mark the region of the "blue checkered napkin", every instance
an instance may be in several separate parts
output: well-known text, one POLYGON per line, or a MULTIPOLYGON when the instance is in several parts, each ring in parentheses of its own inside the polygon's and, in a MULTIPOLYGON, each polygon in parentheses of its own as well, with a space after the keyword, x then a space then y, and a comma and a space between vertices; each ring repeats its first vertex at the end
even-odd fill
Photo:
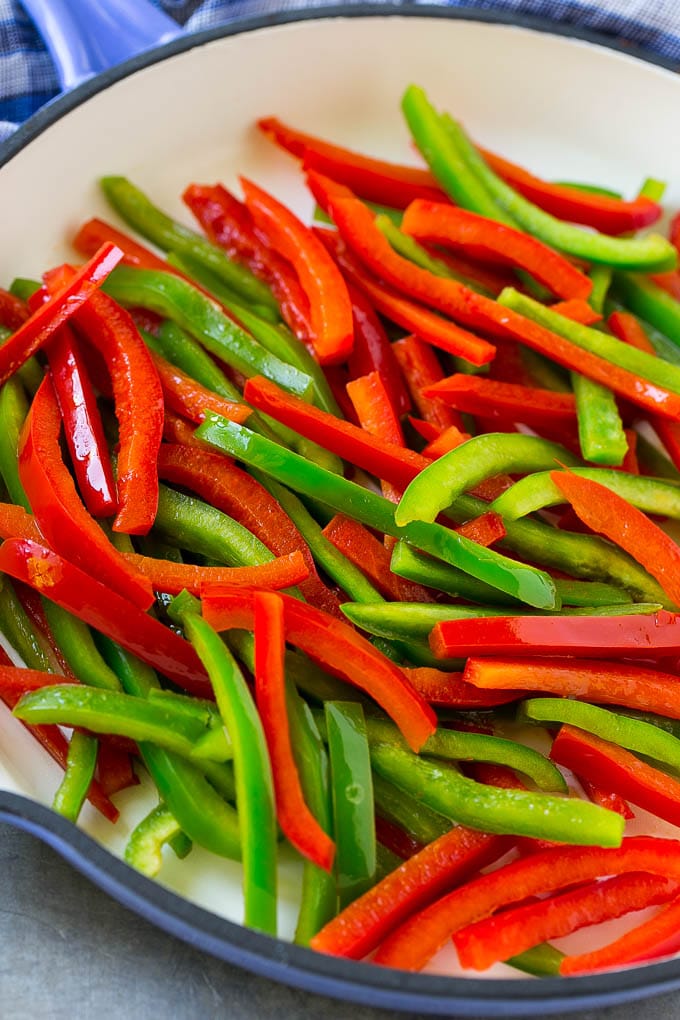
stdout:
MULTIPOLYGON (((476 5, 470 0, 423 0, 445 6, 476 7, 489 11, 509 12, 537 16, 579 28, 594 31, 622 42, 628 42, 677 64, 680 71, 680 0, 598 0, 594 2, 579 0, 481 0, 476 5)), ((0 0, 0 141, 48 100, 59 93, 59 84, 50 58, 40 38, 18 0, 0 0)), ((152 0, 189 32, 226 24, 236 19, 272 14, 305 6, 318 9, 329 5, 332 0, 260 0, 152 0)), ((348 0, 358 5, 362 0, 348 0)))

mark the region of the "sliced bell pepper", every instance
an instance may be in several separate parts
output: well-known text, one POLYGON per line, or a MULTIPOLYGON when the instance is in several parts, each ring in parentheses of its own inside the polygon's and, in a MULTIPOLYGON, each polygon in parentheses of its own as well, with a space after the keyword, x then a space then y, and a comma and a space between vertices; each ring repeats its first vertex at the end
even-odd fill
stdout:
POLYGON ((241 181, 247 206, 256 223, 270 236, 275 246, 292 264, 309 299, 311 324, 313 328, 312 341, 321 364, 334 364, 346 359, 352 349, 353 331, 351 305, 345 284, 337 268, 313 233, 282 204, 252 182, 242 178, 241 181))
POLYGON ((0 385, 4 382, 39 349, 44 346, 58 328, 62 325, 81 307, 85 304, 97 288, 102 284, 122 258, 123 253, 112 244, 107 244, 44 304, 39 307, 0 347, 0 385))
POLYGON ((431 649, 439 657, 523 655, 528 656, 572 655, 578 658, 630 658, 657 659, 680 654, 680 616, 661 610, 650 615, 618 616, 521 616, 450 620, 435 624, 430 636, 431 649))
POLYGON ((119 448, 117 462, 118 512, 113 523, 113 530, 131 534, 145 534, 152 527, 157 503, 157 477, 155 463, 162 436, 163 420, 163 395, 157 371, 130 315, 105 293, 94 294, 75 319, 88 341, 105 359, 112 381, 116 414, 119 426, 119 448))
POLYGON ((612 291, 613 297, 618 300, 629 310, 657 329, 676 345, 680 342, 680 301, 655 284, 651 278, 631 273, 616 274, 613 284, 612 291))
POLYGON ((464 681, 484 691, 515 689, 523 691, 533 691, 653 712, 669 718, 680 718, 680 709, 677 704, 677 675, 673 673, 635 665, 584 659, 551 657, 537 660, 514 658, 482 658, 470 657, 467 662, 463 675, 464 681))
POLYGON ((19 474, 41 532, 54 549, 85 569, 96 572, 103 583, 141 609, 148 609, 153 601, 153 593, 147 580, 125 561, 90 516, 80 500, 69 472, 61 457, 59 442, 61 419, 52 384, 48 375, 36 394, 21 436, 19 454, 19 474))
POLYGON ((515 421, 540 428, 543 424, 572 425, 577 414, 574 395, 476 376, 465 375, 459 373, 448 377, 424 389, 424 396, 442 400, 457 410, 475 415, 482 415, 487 418, 515 421))
POLYGON ((210 690, 205 674, 192 648, 176 634, 99 581, 93 578, 58 554, 34 542, 27 540, 9 539, 0 546, 0 570, 28 584, 99 631, 117 641, 174 681, 179 687, 204 697, 210 690))
POLYGON ((462 929, 454 934, 453 939, 462 967, 480 971, 551 939, 567 935, 586 926, 598 924, 673 899, 678 890, 678 882, 661 876, 633 873, 589 883, 567 892, 505 911, 462 929))
POLYGON ((28 538, 39 542, 43 540, 42 535, 33 515, 29 513, 21 506, 10 503, 0 503, 0 538, 28 538))
POLYGON ((425 397, 424 390, 444 378, 444 373, 434 351, 415 335, 409 335, 395 342, 391 348, 398 361, 416 407, 423 418, 443 430, 451 426, 463 429, 461 416, 446 405, 442 401, 425 397))
POLYGON ((319 824, 305 802, 291 744, 286 705, 283 667, 285 642, 288 636, 286 614, 281 596, 272 593, 258 592, 251 596, 255 639, 255 696, 272 762, 277 817, 284 833, 301 854, 325 870, 331 870, 335 853, 335 844, 319 824))
POLYGON ((416 200, 408 207, 403 217, 401 230, 418 240, 447 246, 462 247, 477 257, 495 259, 525 270, 562 299, 587 299, 592 292, 592 281, 563 256, 536 239, 511 227, 450 204, 421 200, 416 200))
MULTIPOLYGON (((401 727, 411 747, 420 747, 435 727, 434 713, 408 683, 400 669, 379 653, 350 626, 288 596, 280 595, 283 603, 286 640, 309 653, 330 672, 343 678, 375 698, 401 727)), ((253 615, 253 593, 248 591, 224 590, 212 586, 203 596, 204 617, 217 629, 241 628, 252 629, 253 615)))
POLYGON ((574 465, 578 462, 564 447, 535 436, 491 433, 474 437, 427 466, 411 481, 395 511, 395 521, 402 526, 416 520, 433 522, 439 514, 453 503, 457 497, 481 482, 502 472, 521 473, 551 468, 558 464, 574 465))
POLYGON ((406 167, 365 156, 294 129, 274 117, 258 119, 257 124, 261 131, 280 146, 304 162, 308 166, 349 187, 364 199, 403 209, 415 198, 435 198, 441 201, 444 197, 436 182, 427 170, 415 167, 406 167))
POLYGON ((587 477, 569 472, 551 471, 551 479, 568 500, 580 519, 589 527, 614 542, 633 556, 659 583, 673 604, 680 605, 680 549, 674 541, 642 512, 612 490, 587 477))
POLYGON ((428 667, 404 668, 408 680, 430 705, 460 709, 482 709, 512 702, 524 697, 526 692, 514 690, 488 690, 480 689, 463 680, 463 672, 448 672, 428 667))
POLYGON ((243 423, 251 413, 251 409, 241 403, 230 401, 197 383, 180 369, 172 365, 162 357, 152 352, 151 356, 162 386, 165 407, 191 421, 199 423, 204 419, 206 408, 233 420, 243 423))
MULTIPOLYGON (((367 375, 358 377, 347 383, 346 390, 353 405, 360 427, 372 435, 378 442, 386 442, 402 448, 406 446, 401 425, 378 372, 372 372, 367 375)), ((384 495, 394 502, 398 502, 402 490, 388 482, 383 482, 381 487, 384 495)))
POLYGON ((455 932, 512 903, 520 902, 528 897, 557 891, 584 881, 631 872, 648 872, 654 875, 676 879, 680 873, 680 843, 675 840, 641 836, 625 838, 618 848, 557 847, 536 852, 471 881, 446 895, 424 910, 414 914, 383 942, 374 959, 377 964, 413 971, 421 970, 429 960, 455 932))
POLYGON ((21 298, 0 287, 0 326, 13 332, 26 321, 30 314, 25 302, 21 298))
POLYGON ((163 803, 159 803, 142 821, 135 826, 125 847, 125 862, 151 879, 157 877, 162 866, 162 849, 165 844, 172 844, 183 833, 175 817, 163 803))
POLYGON ((232 735, 235 781, 243 866, 244 924, 275 935, 277 930, 276 873, 277 845, 275 786, 266 738, 266 720, 259 717, 250 690, 232 654, 212 628, 194 611, 193 600, 175 599, 171 607, 171 616, 182 624, 210 676, 220 713, 228 733, 232 735))
POLYGON ((359 289, 348 284, 348 291, 352 305, 354 329, 354 346, 347 363, 350 378, 355 378, 373 372, 378 372, 397 416, 402 417, 411 408, 411 401, 393 348, 381 323, 370 302, 359 289))
POLYGON ((147 577, 156 591, 168 594, 177 594, 185 589, 196 595, 200 594, 201 587, 209 584, 226 585, 233 584, 238 587, 250 586, 273 590, 295 586, 309 577, 309 571, 301 551, 297 550, 259 565, 238 567, 200 566, 193 564, 181 563, 130 553, 122 554, 136 569, 147 577))

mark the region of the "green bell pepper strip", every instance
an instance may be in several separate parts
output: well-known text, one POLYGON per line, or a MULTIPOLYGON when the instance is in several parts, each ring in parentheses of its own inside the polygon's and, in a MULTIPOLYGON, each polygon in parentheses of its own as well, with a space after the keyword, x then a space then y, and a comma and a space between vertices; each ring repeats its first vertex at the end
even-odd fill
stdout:
POLYGON ((18 446, 21 429, 28 413, 28 402, 22 385, 17 378, 10 378, 0 389, 0 472, 13 502, 24 507, 28 512, 32 512, 18 473, 18 446))
POLYGON ((196 432, 199 437, 297 491, 311 496, 379 531, 408 541, 509 593, 537 608, 553 608, 556 604, 555 589, 549 576, 534 568, 523 566, 463 538, 455 532, 439 525, 414 522, 403 529, 395 524, 393 504, 383 497, 339 476, 334 475, 246 429, 216 415, 209 415, 196 432))
POLYGON ((665 454, 643 434, 637 432, 636 448, 638 460, 642 469, 646 475, 659 478, 676 483, 680 482, 680 472, 665 454))
POLYGON ((0 630, 11 646, 19 655, 27 667, 45 672, 56 673, 60 672, 57 660, 44 638, 35 630, 18 597, 12 584, 5 576, 0 589, 0 630))
POLYGON ((16 277, 11 283, 9 289, 10 293, 21 300, 26 301, 40 288, 41 284, 37 281, 31 278, 16 277))
POLYGON ((520 357, 537 386, 557 392, 566 393, 573 391, 569 379, 569 373, 540 353, 528 347, 520 347, 520 357))
MULTIPOLYGON (((167 263, 196 284, 202 289, 207 291, 223 305, 231 309, 232 305, 243 305, 244 297, 229 286, 201 261, 192 257, 185 252, 170 250, 167 254, 166 259, 167 263)), ((270 324, 281 324, 281 318, 278 306, 274 309, 270 306, 249 302, 248 307, 251 313, 259 319, 270 324)))
POLYGON ((509 965, 528 974, 538 977, 559 976, 561 962, 565 954, 548 943, 543 943, 512 957, 505 961, 509 965))
MULTIPOLYGON (((333 836, 331 794, 328 757, 309 707, 298 694, 290 677, 286 675, 287 711, 292 745, 306 803, 321 826, 328 835, 333 836)), ((308 945, 311 939, 337 912, 337 893, 335 880, 333 875, 306 858, 303 865, 302 890, 294 940, 297 944, 308 945)))
MULTIPOLYGON (((395 545, 391 560, 391 568, 394 573, 406 579, 437 589, 455 597, 461 597, 473 602, 485 604, 489 603, 517 607, 517 601, 461 572, 454 567, 426 556, 413 549, 403 540, 395 545)), ((631 604, 631 596, 621 588, 596 581, 578 581, 562 579, 553 579, 561 605, 589 607, 631 604)))
POLYGON ((99 745, 97 739, 86 733, 74 732, 70 739, 64 776, 55 794, 52 804, 52 809, 72 822, 76 822, 86 798, 91 783, 95 775, 99 745))
POLYGON ((374 800, 377 814, 398 825, 424 846, 438 838, 451 829, 451 821, 401 790, 375 772, 373 776, 374 800))
MULTIPOLYGON (((573 468, 573 473, 599 482, 644 512, 680 520, 680 485, 660 479, 630 474, 626 472, 599 468, 573 468)), ((505 519, 513 521, 530 513, 566 502, 565 498, 550 477, 550 470, 525 476, 494 500, 490 508, 505 519)))
POLYGON ((596 264, 591 269, 589 275, 592 282, 593 286, 589 299, 590 304, 596 312, 603 314, 607 294, 613 278, 613 269, 609 266, 600 264, 596 264))
POLYGON ((161 485, 159 489, 159 501, 155 527, 160 533, 179 547, 207 557, 222 564, 234 566, 267 562, 275 557, 267 547, 249 531, 230 517, 201 500, 161 485))
POLYGON ((146 308, 174 321, 193 336, 211 353, 247 377, 263 374, 285 389, 307 400, 314 386, 310 377, 272 355, 252 337, 234 323, 208 298, 188 282, 169 273, 118 265, 117 271, 107 278, 106 292, 122 305, 146 308))
POLYGON ((187 332, 170 319, 163 321, 156 336, 143 332, 144 340, 151 349, 178 367, 207 388, 230 400, 241 401, 242 395, 236 385, 232 383, 215 361, 199 343, 187 332))
POLYGON ((330 764, 332 797, 336 846, 335 870, 341 910, 374 884, 376 871, 376 846, 371 765, 363 711, 360 705, 354 702, 327 702, 325 706, 326 731, 330 764))
POLYGON ((625 821, 621 816, 588 802, 518 789, 503 789, 478 783, 461 775, 455 768, 440 761, 434 763, 399 747, 385 743, 371 745, 371 760, 374 770, 397 786, 435 810, 457 822, 484 832, 518 835, 572 844, 616 847, 620 845, 625 821))
POLYGON ((223 250, 208 241, 196 232, 173 220, 153 204, 147 196, 128 180, 120 176, 106 176, 99 181, 108 201, 126 223, 164 251, 172 250, 190 255, 210 268, 216 275, 250 302, 267 306, 278 313, 278 308, 270 290, 247 269, 231 261, 223 250))
MULTIPOLYGON (((223 798, 199 768, 174 753, 144 742, 139 748, 142 759, 165 803, 188 838, 198 845, 220 856, 236 860, 240 859, 241 852, 238 814, 223 798)), ((147 697, 150 690, 159 686, 155 672, 108 639, 98 635, 98 642, 106 661, 118 676, 126 693, 142 698, 147 697)), ((218 762, 214 770, 219 774, 223 767, 218 762)))
MULTIPOLYGON (((421 748, 420 755, 457 761, 474 761, 505 765, 530 778, 540 790, 552 793, 567 793, 567 785, 559 770, 539 752, 515 741, 491 735, 439 727, 421 748)), ((401 749, 409 750, 396 727, 387 720, 367 715, 366 728, 369 744, 387 745, 401 749)))
MULTIPOLYGON (((150 743, 186 758, 191 758, 196 743, 206 732, 207 722, 174 709, 171 702, 162 703, 146 697, 135 697, 128 694, 71 684, 57 684, 24 694, 14 710, 14 715, 33 725, 50 723, 86 729, 92 732, 127 737, 138 742, 150 743)), ((230 740, 224 732, 213 731, 221 736, 214 760, 223 762, 231 759, 233 751, 230 740)))
MULTIPOLYGON (((628 555, 610 543, 596 536, 563 531, 536 520, 523 519, 506 523, 506 536, 498 544, 528 559, 565 572, 573 577, 601 581, 619 586, 631 594, 635 600, 650 603, 659 603, 668 608, 674 608, 657 582, 628 555)), ((488 504, 467 494, 459 498, 447 514, 461 523, 488 510, 488 504)))
POLYGON ((654 760, 676 771, 680 771, 680 739, 673 735, 647 722, 584 702, 558 698, 532 698, 523 702, 518 714, 520 719, 544 723, 564 723, 593 734, 603 739, 654 760))
POLYGON ((54 602, 43 597, 42 603, 46 618, 56 642, 71 670, 81 683, 96 688, 113 691, 120 691, 121 687, 117 676, 107 665, 98 651, 89 628, 85 623, 73 616, 54 602))
POLYGON ((612 289, 613 295, 629 310, 652 325, 676 345, 680 345, 680 303, 651 280, 634 274, 616 273, 612 289))
POLYGON ((570 320, 511 288, 506 288, 497 299, 499 304, 512 309, 557 334, 567 339, 575 345, 666 390, 680 394, 680 366, 672 364, 658 357, 639 350, 603 332, 570 320))
MULTIPOLYGON (((357 627, 377 636, 393 640, 425 640, 437 622, 449 620, 514 616, 525 615, 527 611, 515 608, 459 605, 437 605, 404 602, 358 603, 345 602, 341 606, 344 615, 357 627)), ((549 611, 546 615, 573 616, 600 616, 645 615, 656 613, 663 607, 658 603, 625 603, 611 606, 585 607, 567 609, 563 608, 555 613, 549 611)), ((531 610, 531 615, 538 615, 535 610, 531 610)))
POLYGON ((248 686, 231 652, 211 626, 196 613, 194 598, 178 595, 169 608, 169 617, 182 626, 208 672, 215 694, 219 710, 232 743, 243 870, 244 924, 275 936, 277 931, 277 828, 273 781, 269 756, 260 718, 248 686))
POLYGON ((157 877, 162 866, 162 848, 167 843, 172 843, 183 834, 181 829, 173 814, 163 803, 159 803, 133 830, 125 847, 124 856, 126 862, 138 871, 150 878, 157 877))
POLYGON ((501 209, 523 230, 562 252, 597 263, 646 272, 659 272, 674 268, 677 263, 677 252, 672 244, 660 234, 650 234, 641 238, 612 237, 608 235, 586 230, 560 220, 531 203, 507 184, 491 169, 468 137, 461 125, 448 115, 443 115, 440 122, 452 147, 470 171, 484 186, 501 209))
POLYGON ((245 329, 272 354, 284 362, 292 365, 313 379, 315 391, 315 404, 330 413, 339 416, 341 412, 335 399, 321 367, 302 342, 283 324, 273 325, 264 319, 253 308, 245 308, 237 296, 233 296, 220 285, 220 281, 191 259, 171 253, 167 261, 189 275, 205 288, 236 317, 245 329))
POLYGON ((485 216, 515 226, 515 220, 503 211, 478 173, 472 170, 451 137, 450 133, 439 114, 431 104, 423 88, 410 84, 402 98, 402 110, 409 129, 419 150, 443 189, 461 206, 485 216))
POLYGON ((527 473, 543 469, 553 470, 561 464, 574 467, 581 462, 561 445, 535 436, 505 433, 489 433, 473 437, 437 459, 421 471, 406 488, 394 514, 396 523, 403 526, 413 521, 432 522, 463 493, 471 489, 484 480, 499 474, 527 473))
POLYGON ((572 372, 571 377, 573 392, 575 397, 580 451, 584 459, 593 463, 608 465, 621 465, 628 450, 628 443, 615 396, 612 391, 603 385, 577 372, 572 372))

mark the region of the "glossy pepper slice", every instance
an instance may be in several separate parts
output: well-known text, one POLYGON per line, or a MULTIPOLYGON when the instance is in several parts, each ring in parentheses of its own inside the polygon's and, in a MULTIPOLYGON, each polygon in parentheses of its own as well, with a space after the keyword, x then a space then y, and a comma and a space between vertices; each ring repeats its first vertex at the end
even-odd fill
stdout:
POLYGON ((295 586, 309 577, 309 571, 301 551, 297 550, 259 565, 238 567, 202 566, 189 563, 176 563, 170 560, 124 552, 124 557, 142 574, 148 577, 155 591, 170 594, 178 594, 185 589, 196 595, 200 594, 202 586, 232 584, 237 587, 253 586, 273 590, 295 586))
POLYGON ((514 228, 452 205, 418 199, 408 207, 403 217, 401 229, 407 234, 419 240, 446 246, 461 247, 475 256, 484 259, 496 259, 527 271, 561 299, 588 298, 592 289, 592 281, 564 257, 541 242, 514 228))
POLYGON ((594 882, 552 897, 502 912, 459 931, 453 937, 461 966, 480 971, 551 939, 567 935, 583 927, 598 924, 644 908, 667 902, 677 894, 678 882, 661 876, 632 873, 594 882))
POLYGON ((348 291, 352 305, 354 329, 354 346, 347 363, 350 378, 357 378, 375 371, 379 374, 396 414, 399 418, 411 408, 411 401, 392 345, 371 303, 359 289, 348 285, 348 291))
POLYGON ((353 332, 351 305, 344 280, 315 235, 282 204, 252 182, 241 179, 246 204, 257 225, 263 229, 283 256, 291 262, 309 299, 311 321, 314 332, 312 339, 319 361, 323 364, 333 364, 344 360, 352 350, 353 332))
POLYGON ((152 352, 151 357, 162 386, 165 407, 191 421, 198 423, 204 420, 206 408, 243 424, 250 415, 252 410, 244 404, 229 400, 199 384, 191 377, 159 355, 152 352))
POLYGON ((45 344, 59 327, 65 323, 91 296, 102 284, 122 258, 123 253, 112 244, 107 244, 60 289, 50 300, 35 311, 12 335, 0 348, 0 383, 4 383, 31 356, 45 344))
MULTIPOLYGON (((281 594, 286 640, 309 653, 330 672, 343 678, 372 696, 395 719, 411 746, 420 747, 435 728, 434 713, 408 683, 400 669, 383 656, 350 626, 288 596, 281 594)), ((241 628, 252 629, 254 607, 252 591, 220 590, 214 587, 204 593, 204 617, 217 629, 241 628)))
POLYGON ((466 682, 486 691, 509 689, 536 691, 594 702, 650 711, 669 718, 680 718, 680 708, 677 703, 677 674, 641 666, 585 659, 549 657, 535 660, 505 657, 491 658, 470 657, 462 676, 466 682))
POLYGON ((551 479, 568 499, 578 516, 588 527, 610 539, 633 556, 658 581, 671 601, 680 606, 680 549, 674 541, 642 512, 612 490, 587 477, 567 472, 551 471, 551 479))
POLYGON ((301 854, 328 872, 332 866, 335 853, 334 843, 320 825, 306 804, 292 750, 286 705, 284 677, 284 649, 286 637, 285 610, 280 596, 273 593, 256 592, 252 597, 255 644, 255 695, 271 758, 278 820, 285 835, 301 854))
POLYGON ((376 954, 374 963, 412 971, 419 971, 454 933, 469 924, 485 917, 511 903, 516 903, 528 897, 557 891, 581 882, 629 872, 648 872, 654 875, 676 879, 680 873, 680 845, 678 841, 641 836, 624 839, 619 848, 557 847, 536 852, 480 877, 455 890, 412 917, 389 935, 376 954))
POLYGON ((657 659, 680 654, 680 616, 663 610, 650 615, 620 616, 551 616, 547 617, 527 616, 484 618, 456 620, 437 623, 431 632, 430 643, 435 655, 443 657, 515 654, 525 656, 572 655, 578 658, 645 658, 657 659))
POLYGON ((392 349, 399 364, 416 407, 423 418, 443 430, 451 426, 463 429, 462 418, 442 401, 424 396, 424 390, 444 378, 444 373, 435 352, 416 335, 409 335, 393 343, 392 349))
POLYGON ((546 425, 573 425, 576 415, 575 399, 572 394, 555 392, 550 390, 457 373, 423 389, 424 396, 441 400, 457 410, 491 419, 524 423, 539 428, 546 425))
POLYGON ((204 697, 210 690, 205 674, 191 646, 168 628, 58 554, 30 540, 9 539, 0 546, 0 570, 28 584, 97 630, 117 641, 186 690, 204 697))
POLYGON ((141 609, 148 609, 154 600, 149 582, 123 559, 88 513, 80 500, 69 472, 61 457, 59 442, 61 419, 52 384, 48 375, 36 394, 21 436, 19 454, 19 474, 41 532, 55 549, 88 571, 96 571, 103 583, 141 609))

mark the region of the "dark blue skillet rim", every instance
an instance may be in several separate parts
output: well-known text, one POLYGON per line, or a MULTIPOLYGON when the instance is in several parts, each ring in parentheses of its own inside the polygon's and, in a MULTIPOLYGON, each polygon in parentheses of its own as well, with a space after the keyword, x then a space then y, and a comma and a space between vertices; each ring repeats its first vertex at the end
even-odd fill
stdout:
MULTIPOLYGON (((0 819, 35 836, 59 853, 68 863, 117 901, 163 930, 202 951, 261 976, 311 992, 368 1006, 440 1016, 529 1016, 619 1004, 680 989, 680 959, 607 973, 566 979, 505 979, 461 978, 397 971, 322 955, 305 948, 252 931, 209 912, 134 871, 82 831, 44 805, 0 789, 0 819)), ((39 110, 0 147, 0 168, 44 131, 82 103, 122 79, 167 58, 224 37, 300 21, 369 17, 429 17, 508 25, 592 43, 676 72, 677 64, 637 47, 585 30, 535 17, 468 7, 450 8, 428 5, 371 3, 296 10, 236 21, 226 26, 183 36, 102 73, 39 110)))

